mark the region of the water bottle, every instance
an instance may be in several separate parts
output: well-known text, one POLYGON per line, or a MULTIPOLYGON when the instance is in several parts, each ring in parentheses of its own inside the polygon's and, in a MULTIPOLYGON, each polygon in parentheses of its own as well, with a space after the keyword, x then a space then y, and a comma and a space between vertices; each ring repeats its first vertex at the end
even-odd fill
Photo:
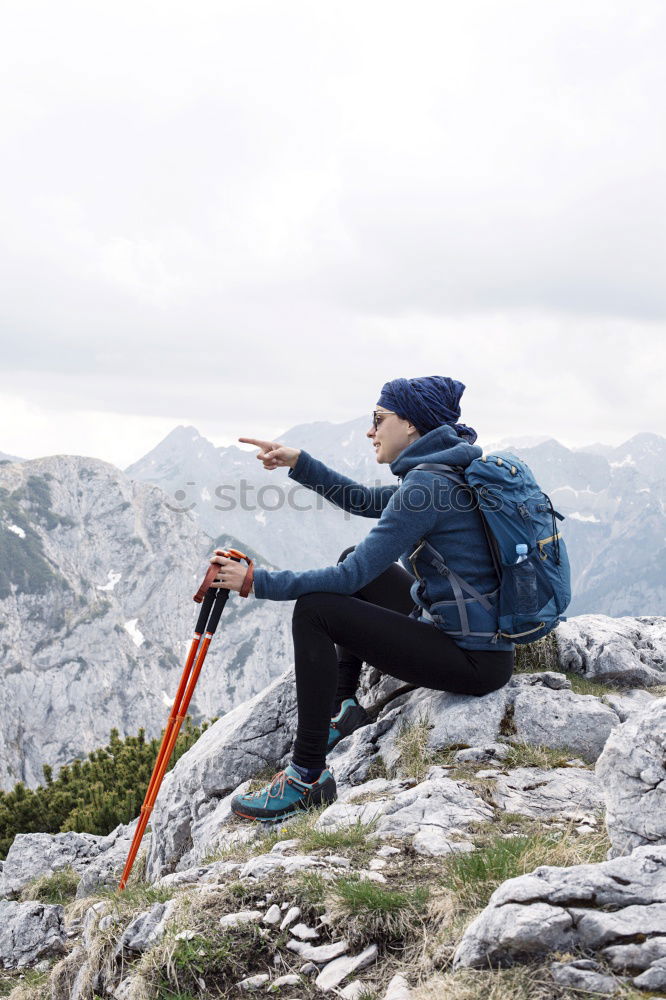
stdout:
POLYGON ((527 558, 528 546, 524 543, 517 543, 516 548, 517 557, 515 563, 516 568, 514 572, 516 604, 516 613, 523 615, 536 615, 539 609, 537 579, 535 567, 527 558))

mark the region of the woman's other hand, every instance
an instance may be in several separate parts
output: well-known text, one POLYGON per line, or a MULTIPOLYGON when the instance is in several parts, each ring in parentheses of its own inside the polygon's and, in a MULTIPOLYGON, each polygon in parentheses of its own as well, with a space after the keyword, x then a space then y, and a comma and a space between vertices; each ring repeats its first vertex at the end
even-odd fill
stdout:
POLYGON ((257 439, 241 437, 238 440, 243 443, 248 443, 254 445, 260 449, 255 458, 262 461, 265 469, 270 470, 281 467, 288 467, 293 469, 297 462, 300 454, 300 449, 289 448, 278 443, 257 439))

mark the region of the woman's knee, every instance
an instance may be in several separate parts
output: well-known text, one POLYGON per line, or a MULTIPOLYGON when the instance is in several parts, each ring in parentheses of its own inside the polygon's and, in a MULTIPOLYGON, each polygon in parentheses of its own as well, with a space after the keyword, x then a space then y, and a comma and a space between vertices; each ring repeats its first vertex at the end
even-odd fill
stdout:
POLYGON ((324 592, 311 592, 298 597, 295 603, 292 616, 294 619, 306 616, 312 617, 318 614, 332 600, 336 600, 340 595, 324 592))
POLYGON ((349 554, 355 550, 355 546, 350 546, 343 551, 340 555, 338 559, 338 564, 344 560, 349 554))

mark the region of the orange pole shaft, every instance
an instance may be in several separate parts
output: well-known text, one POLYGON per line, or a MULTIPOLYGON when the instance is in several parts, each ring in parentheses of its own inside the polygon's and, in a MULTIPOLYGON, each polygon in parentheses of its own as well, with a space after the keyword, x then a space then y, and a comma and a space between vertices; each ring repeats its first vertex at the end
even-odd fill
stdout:
POLYGON ((144 801, 148 800, 152 785, 158 772, 175 720, 180 713, 181 702, 190 676, 192 665, 199 647, 201 636, 195 632, 176 695, 173 702, 167 724, 158 755, 154 765, 153 770, 144 801))
MULTIPOLYGON (((118 889, 122 891, 125 887, 135 860, 157 793, 153 797, 153 789, 157 781, 157 791, 161 783, 166 766, 162 766, 168 746, 172 744, 166 760, 167 766, 175 743, 171 738, 178 716, 181 715, 180 708, 190 677, 192 665, 198 650, 201 638, 200 633, 195 633, 192 640, 179 685, 171 710, 141 809, 140 816, 120 882, 118 889), (147 807, 152 797, 152 804, 147 807)), ((181 726, 178 722, 178 731, 181 726)))
POLYGON ((206 632, 193 668, 185 686, 181 678, 179 693, 185 688, 181 695, 178 714, 170 716, 170 726, 163 739, 161 748, 141 810, 140 817, 121 879, 119 883, 119 891, 124 890, 149 819, 176 743, 182 723, 185 717, 213 635, 206 632))

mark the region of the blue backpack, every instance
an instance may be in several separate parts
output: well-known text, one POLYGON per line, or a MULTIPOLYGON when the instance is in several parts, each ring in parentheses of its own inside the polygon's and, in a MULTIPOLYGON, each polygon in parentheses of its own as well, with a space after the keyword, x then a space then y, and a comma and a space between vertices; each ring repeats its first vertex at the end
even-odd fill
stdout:
MULTIPOLYGON (((496 453, 476 458, 465 468, 433 463, 419 464, 414 469, 442 473, 459 485, 468 487, 476 501, 485 530, 499 583, 498 613, 498 634, 518 644, 530 643, 546 635, 561 621, 566 620, 563 614, 571 600, 570 567, 565 544, 556 522, 565 517, 554 509, 549 497, 541 490, 528 466, 518 458, 508 453, 496 453), (517 563, 516 546, 521 543, 527 544, 527 557, 517 563)), ((411 558, 418 554, 448 578, 453 590, 460 618, 461 635, 481 635, 469 630, 464 594, 478 601, 489 611, 493 609, 488 599, 447 566, 442 556, 423 538, 411 558)))

